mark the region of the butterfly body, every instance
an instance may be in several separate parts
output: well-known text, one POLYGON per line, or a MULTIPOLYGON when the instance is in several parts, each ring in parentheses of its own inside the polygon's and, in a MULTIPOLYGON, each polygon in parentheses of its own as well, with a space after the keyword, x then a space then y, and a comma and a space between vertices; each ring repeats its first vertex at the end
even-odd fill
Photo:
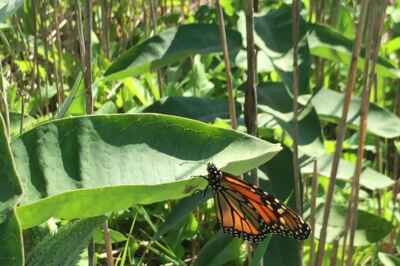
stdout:
POLYGON ((256 186, 252 185, 218 169, 214 164, 209 163, 207 167, 208 175, 206 178, 213 192, 217 215, 218 220, 221 225, 224 232, 230 234, 235 237, 240 237, 253 243, 257 243, 263 240, 268 234, 273 233, 301 240, 306 239, 310 232, 310 227, 305 223, 301 217, 288 207, 283 204, 276 198, 256 186))

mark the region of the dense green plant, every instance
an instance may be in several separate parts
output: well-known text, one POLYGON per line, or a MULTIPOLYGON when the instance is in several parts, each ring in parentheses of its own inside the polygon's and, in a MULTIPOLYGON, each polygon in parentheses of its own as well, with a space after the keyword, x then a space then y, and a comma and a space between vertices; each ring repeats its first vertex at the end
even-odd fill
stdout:
MULTIPOLYGON (((213 1, 158 0, 140 1, 93 1, 90 11, 92 15, 91 44, 85 47, 84 40, 88 38, 87 1, 8 1, 0 5, 0 241, 0 265, 83 265, 95 257, 98 265, 106 264, 107 233, 111 239, 115 265, 259 265, 262 260, 268 265, 306 265, 314 260, 321 228, 327 226, 327 242, 322 265, 330 265, 335 258, 338 266, 345 257, 346 247, 343 242, 352 184, 359 146, 363 83, 366 59, 371 57, 367 48, 368 34, 365 30, 359 59, 356 85, 350 102, 346 133, 339 165, 331 214, 327 225, 323 225, 323 212, 338 132, 337 127, 342 115, 348 71, 352 58, 361 5, 352 1, 302 1, 299 23, 298 66, 298 123, 293 120, 293 87, 293 6, 285 1, 255 1, 258 12, 254 15, 254 33, 257 50, 257 138, 246 134, 245 112, 246 82, 248 76, 245 1, 222 0, 234 92, 238 129, 232 131, 227 93, 227 76, 221 46, 218 15, 213 1), (220 232, 210 193, 198 193, 208 185, 200 176, 206 174, 206 164, 210 161, 231 174, 243 175, 256 168, 261 187, 294 207, 294 175, 299 171, 303 179, 303 215, 307 221, 315 220, 315 246, 312 239, 302 242, 277 236, 270 236, 258 246, 251 247, 220 232), (292 165, 294 137, 298 146, 300 162, 297 170, 292 165), (318 180, 316 195, 312 194, 313 176, 318 180), (91 66, 91 84, 88 83, 87 65, 91 66), (94 255, 83 247, 94 244, 94 255), (311 204, 316 199, 316 214, 311 213, 311 204), (92 55, 89 63, 84 56, 89 50, 92 55), (88 99, 89 87, 94 101, 88 99), (313 161, 318 164, 315 174, 313 161)), ((392 3, 387 9, 367 118, 368 122, 359 192, 358 221, 355 231, 353 265, 398 265, 400 258, 398 191, 395 180, 399 178, 400 92, 397 88, 399 77, 399 3, 392 3)), ((378 8, 371 3, 368 13, 378 8)))

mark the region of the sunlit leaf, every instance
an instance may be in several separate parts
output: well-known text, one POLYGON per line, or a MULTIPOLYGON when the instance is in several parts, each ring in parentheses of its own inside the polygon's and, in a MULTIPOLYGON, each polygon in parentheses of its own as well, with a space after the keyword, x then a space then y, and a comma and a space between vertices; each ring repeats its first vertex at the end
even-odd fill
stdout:
MULTIPOLYGON (((216 24, 187 24, 165 30, 158 35, 154 36, 138 45, 131 48, 116 59, 108 69, 105 74, 107 80, 113 80, 122 79, 134 75, 138 75, 184 59, 189 56, 193 56, 197 54, 205 54, 209 53, 222 52, 218 28, 216 24), (186 41, 190 39, 190 42, 186 41)), ((239 33, 233 30, 227 29, 227 37, 230 53, 233 54, 240 49, 241 43, 241 37, 239 33)))
POLYGON ((206 181, 202 178, 192 178, 206 173, 206 163, 211 161, 234 174, 240 174, 268 161, 280 150, 280 145, 269 143, 253 137, 230 130, 218 128, 192 120, 171 116, 152 114, 136 114, 80 117, 53 121, 27 132, 13 141, 12 146, 18 169, 23 181, 25 194, 17 211, 23 227, 27 228, 39 224, 52 216, 66 219, 92 217, 116 210, 124 209, 136 204, 146 204, 185 197, 196 191, 205 187, 206 181))
MULTIPOLYGON (((370 103, 367 119, 367 126, 368 132, 383 138, 394 138, 400 136, 400 118, 387 110, 380 107, 373 103, 370 103)), ((342 111, 344 99, 344 94, 332 90, 322 89, 312 98, 312 103, 321 119, 336 122, 340 119, 342 111)), ((361 98, 355 95, 353 95, 350 103, 347 121, 352 128, 359 129, 361 98)))

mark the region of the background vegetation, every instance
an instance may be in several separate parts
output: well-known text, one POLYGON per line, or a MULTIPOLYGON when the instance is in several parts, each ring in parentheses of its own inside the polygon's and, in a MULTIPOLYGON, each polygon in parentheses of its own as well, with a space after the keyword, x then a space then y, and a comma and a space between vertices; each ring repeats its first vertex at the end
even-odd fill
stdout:
POLYGON ((400 99, 399 83, 400 5, 397 1, 278 0, 238 1, 137 0, 65 1, 5 0, 0 3, 0 265, 324 265, 400 265, 399 209, 400 99), (302 242, 272 235, 257 247, 219 232, 210 192, 205 196, 196 192, 208 186, 204 178, 209 160, 231 174, 242 175, 298 210, 312 226, 311 238, 302 242))

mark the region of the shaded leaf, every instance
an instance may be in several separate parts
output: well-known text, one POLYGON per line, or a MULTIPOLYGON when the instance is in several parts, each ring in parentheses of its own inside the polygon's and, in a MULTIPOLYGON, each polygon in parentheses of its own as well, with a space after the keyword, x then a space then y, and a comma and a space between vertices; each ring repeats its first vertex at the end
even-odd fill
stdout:
MULTIPOLYGON (((277 123, 293 137, 294 137, 294 128, 292 120, 293 118, 293 100, 282 83, 278 82, 267 82, 259 84, 259 88, 257 92, 259 107, 262 111, 273 115, 277 123)), ((300 151, 310 156, 319 156, 325 153, 324 145, 323 144, 324 140, 323 138, 319 119, 314 108, 310 105, 304 107, 300 106, 302 109, 298 118, 298 143, 300 151)))
POLYGON ((219 231, 213 238, 209 240, 205 246, 201 250, 196 261, 195 260, 194 266, 209 265, 223 265, 230 262, 231 263, 238 259, 240 252, 240 248, 241 240, 232 237, 219 231))
POLYGON ((263 258, 266 253, 268 247, 272 237, 271 236, 267 236, 262 242, 258 244, 253 253, 253 255, 250 261, 250 266, 255 266, 260 265, 260 262, 263 258))
POLYGON ((300 249, 299 241, 293 239, 285 238, 280 236, 274 235, 272 237, 267 250, 264 256, 264 261, 266 265, 274 266, 289 265, 299 265, 299 261, 301 261, 299 255, 299 247, 300 249))
POLYGON ((207 196, 202 193, 195 193, 190 196, 179 201, 172 209, 169 215, 165 219, 165 220, 158 229, 155 236, 156 239, 171 230, 175 228, 192 212, 201 204, 205 202, 211 195, 210 190, 207 196))
MULTIPOLYGON (((256 45, 267 55, 287 88, 292 92, 293 66, 293 57, 292 22, 291 7, 289 6, 285 6, 278 9, 273 9, 262 15, 254 17, 254 24, 256 36, 255 39, 256 45)), ((307 25, 303 18, 300 18, 300 25, 299 23, 300 32, 299 39, 300 39, 298 52, 299 62, 299 93, 300 95, 309 93, 310 61, 310 52, 307 43, 304 38, 307 31, 307 25)))
POLYGON ((0 248, 0 265, 15 266, 21 266, 25 265, 24 260, 23 243, 21 227, 13 209, 1 213, 0 230, 0 239, 1 243, 0 248))
MULTIPOLYGON (((173 97, 169 97, 162 99, 147 107, 142 112, 149 113, 159 113, 175 115, 207 122, 213 121, 217 118, 229 118, 229 114, 228 105, 227 101, 223 100, 206 99, 202 98, 194 97, 184 97, 177 96, 173 97)), ((236 104, 237 115, 240 116, 240 105, 236 104)))
POLYGON ((99 217, 91 218, 75 222, 72 222, 60 228, 58 234, 47 236, 35 247, 29 255, 27 262, 27 266, 40 266, 44 265, 49 266, 74 266, 78 261, 83 250, 87 245, 95 229, 105 221, 106 217, 99 217))
POLYGON ((16 170, 10 147, 8 142, 8 138, 5 132, 5 125, 2 117, 0 114, 0 197, 0 265, 20 266, 24 265, 22 234, 19 222, 15 214, 15 207, 20 200, 23 191, 16 170))

